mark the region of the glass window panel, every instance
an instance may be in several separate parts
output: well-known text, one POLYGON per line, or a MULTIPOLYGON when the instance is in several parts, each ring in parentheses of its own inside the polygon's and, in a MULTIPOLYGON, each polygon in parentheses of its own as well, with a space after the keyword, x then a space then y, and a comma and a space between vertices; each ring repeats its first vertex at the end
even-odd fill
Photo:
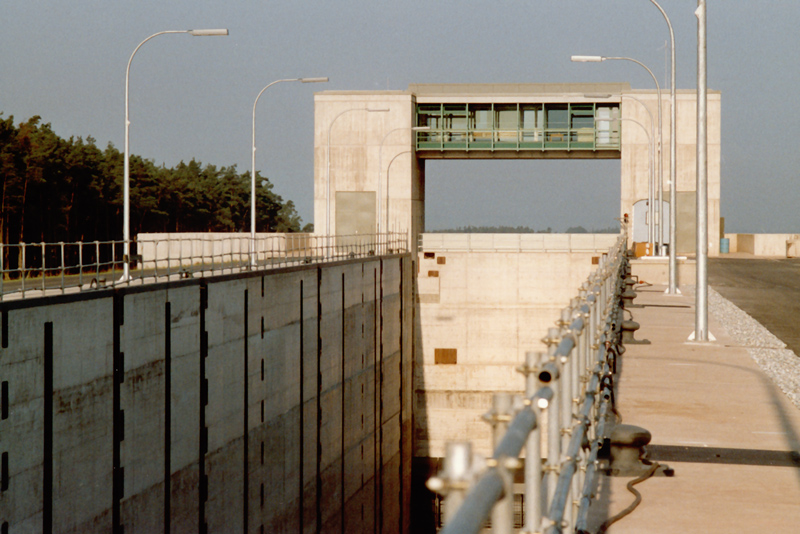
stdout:
POLYGON ((495 105, 495 126, 497 129, 508 130, 518 130, 518 122, 517 105, 495 105))
POLYGON ((467 130, 467 113, 466 104, 444 104, 444 127, 448 129, 457 130, 467 130))
POLYGON ((471 123, 470 125, 472 129, 479 130, 491 130, 493 125, 492 118, 492 109, 491 104, 470 104, 469 106, 471 123))
POLYGON ((558 104, 546 105, 546 113, 547 129, 568 129, 568 124, 569 114, 567 105, 558 104))
POLYGON ((572 122, 571 127, 572 129, 587 128, 594 128, 594 116, 572 116, 572 122))
POLYGON ((428 126, 435 129, 441 127, 441 104, 420 104, 418 107, 417 126, 428 126))
POLYGON ((542 105, 529 104, 521 105, 522 123, 523 124, 522 128, 527 130, 530 129, 543 128, 543 112, 542 105))

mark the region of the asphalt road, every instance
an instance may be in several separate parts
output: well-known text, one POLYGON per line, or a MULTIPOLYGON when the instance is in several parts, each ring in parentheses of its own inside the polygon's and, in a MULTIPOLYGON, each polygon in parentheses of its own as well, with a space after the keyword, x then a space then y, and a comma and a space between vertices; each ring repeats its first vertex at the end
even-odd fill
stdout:
POLYGON ((724 297, 746 312, 779 338, 796 354, 800 355, 800 259, 765 259, 709 258, 708 269, 709 285, 724 297))

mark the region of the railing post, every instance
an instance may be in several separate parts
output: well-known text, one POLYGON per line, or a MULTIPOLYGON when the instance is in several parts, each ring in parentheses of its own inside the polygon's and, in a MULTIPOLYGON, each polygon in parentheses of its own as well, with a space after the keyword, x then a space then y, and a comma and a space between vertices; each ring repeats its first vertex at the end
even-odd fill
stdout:
POLYGON ((581 336, 581 346, 582 344, 581 358, 582 366, 581 375, 585 382, 590 366, 590 324, 589 320, 590 316, 588 312, 589 306, 587 299, 587 294, 586 290, 582 288, 579 292, 578 300, 579 312, 579 316, 583 319, 584 327, 581 336))
MULTIPOLYGON (((543 480, 542 475, 541 442, 541 435, 542 409, 535 402, 532 408, 536 416, 537 425, 528 437, 526 444, 525 475, 525 519, 524 530, 529 533, 537 532, 541 524, 543 505, 542 498, 543 494, 542 489, 543 480)), ((537 371, 544 357, 542 353, 526 352, 526 398, 531 399, 541 386, 537 371)))
POLYGON ((83 254, 82 250, 83 244, 80 240, 78 243, 79 269, 79 286, 82 290, 83 283, 82 281, 83 267, 83 254))
POLYGON ((446 524, 454 518, 463 501, 472 477, 472 447, 470 442, 449 442, 446 446, 446 454, 444 464, 444 478, 447 486, 446 497, 444 501, 444 523, 446 524))
POLYGON ((95 247, 95 279, 99 280, 100 260, 100 256, 99 241, 94 241, 95 247))
MULTIPOLYGON (((573 393, 572 391, 573 351, 567 354, 561 354, 557 356, 558 359, 557 364, 559 367, 561 377, 559 381, 560 407, 560 453, 567 451, 572 436, 573 422, 573 393)), ((550 337, 558 338, 559 342, 569 335, 569 309, 564 309, 557 324, 560 327, 552 330, 550 337)), ((559 453, 558 464, 560 470, 562 461, 559 453)))
POLYGON ((560 430, 560 405, 562 405, 562 382, 559 378, 559 369, 554 356, 558 333, 557 329, 550 328, 548 336, 548 353, 546 367, 549 363, 554 370, 549 373, 551 379, 547 385, 553 390, 553 398, 547 413, 548 435, 547 466, 547 502, 551 501, 555 492, 560 466, 561 441, 560 430))
POLYGON ((42 289, 43 295, 46 290, 46 259, 45 261, 46 253, 46 246, 44 242, 41 243, 42 265, 42 271, 41 269, 42 277, 42 289))
POLYGON ((21 290, 21 294, 23 298, 25 294, 25 280, 26 256, 25 252, 26 246, 24 242, 20 242, 20 250, 21 262, 18 264, 22 267, 20 268, 21 290))
MULTIPOLYGON (((157 282, 159 276, 159 262, 162 258, 159 258, 159 241, 155 238, 152 243, 153 251, 154 277, 157 282)), ((166 242, 166 277, 168 281, 171 274, 171 236, 168 235, 166 242)))
POLYGON ((61 264, 60 275, 61 281, 60 279, 61 290, 62 294, 65 293, 65 279, 64 275, 65 263, 65 257, 64 242, 59 242, 60 248, 61 264))
MULTIPOLYGON (((504 495, 495 505, 492 511, 492 532, 499 534, 511 534, 513 529, 514 500, 513 485, 513 479, 506 468, 502 464, 505 458, 494 458, 498 464, 498 468, 504 481, 504 495)), ((509 393, 496 393, 493 397, 492 424, 493 428, 492 437, 492 449, 496 449, 508 429, 512 414, 513 395, 509 393)))

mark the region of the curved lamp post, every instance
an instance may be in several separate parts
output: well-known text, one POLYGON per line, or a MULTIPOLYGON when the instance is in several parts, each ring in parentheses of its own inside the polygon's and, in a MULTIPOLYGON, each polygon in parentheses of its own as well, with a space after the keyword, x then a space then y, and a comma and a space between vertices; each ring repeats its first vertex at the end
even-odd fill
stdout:
MULTIPOLYGON (((655 139, 655 122, 651 111, 644 103, 644 102, 634 96, 622 94, 620 98, 634 100, 640 104, 649 116, 651 129, 651 144, 655 139)), ((651 159, 651 179, 649 197, 652 206, 654 202, 653 187, 655 168, 655 151, 654 146, 651 145, 650 153, 651 159)), ((654 233, 651 226, 650 239, 651 246, 655 242, 654 233)), ((663 230, 659 224, 659 230, 661 233, 661 237, 663 241, 663 230)), ((661 211, 659 206, 659 208, 659 214, 661 211)))
MULTIPOLYGON (((424 131, 429 131, 431 126, 416 126, 414 127, 402 127, 391 130, 386 134, 381 142, 379 149, 378 172, 378 203, 377 218, 378 222, 377 229, 378 234, 381 234, 382 230, 382 181, 382 148, 386 140, 392 133, 405 130, 413 132, 424 131)), ((388 227, 388 199, 389 195, 388 182, 388 166, 387 168, 387 223, 387 229, 388 227)))
POLYGON ((669 18, 656 0, 650 0, 662 14, 668 26, 671 45, 671 112, 670 135, 670 180, 669 235, 669 285, 666 293, 674 295, 679 293, 676 284, 677 263, 676 240, 676 155, 676 81, 676 64, 674 32, 669 18))
POLYGON ((256 266, 255 248, 256 232, 256 171, 255 166, 256 144, 256 108, 261 95, 270 87, 278 83, 287 82, 316 83, 327 82, 330 80, 326 77, 317 77, 315 78, 306 78, 284 79, 277 80, 272 82, 263 88, 258 94, 253 105, 252 122, 252 142, 251 165, 251 213, 250 262, 251 268, 256 266))
POLYGON ((597 119, 598 122, 603 121, 607 121, 618 120, 626 122, 630 122, 639 126, 645 134, 648 140, 648 145, 650 157, 649 170, 649 185, 649 209, 650 215, 648 225, 649 241, 652 248, 653 245, 653 230, 654 226, 653 207, 654 202, 653 187, 652 187, 655 181, 655 168, 653 164, 655 157, 654 137, 652 137, 645 126, 640 122, 634 119, 628 118, 620 118, 618 119, 597 119))
POLYGON ((661 161, 662 133, 662 116, 661 93, 660 86, 656 77, 651 70, 644 64, 636 59, 625 57, 587 56, 577 55, 572 55, 570 61, 577 62, 602 62, 608 60, 621 60, 634 62, 648 71, 655 83, 657 91, 658 101, 658 138, 657 149, 658 183, 658 200, 656 225, 658 229, 658 237, 657 241, 659 254, 662 248, 661 237, 661 215, 660 210, 662 201, 663 181, 663 171, 661 161))
POLYGON ((366 108, 361 107, 357 108, 350 108, 342 111, 336 115, 329 125, 327 137, 326 160, 326 230, 328 244, 326 256, 330 253, 331 225, 331 159, 330 155, 331 141, 331 134, 334 124, 340 117, 349 112, 362 111, 372 113, 389 112, 390 108, 366 108))
POLYGON ((389 185, 389 172, 391 167, 393 163, 399 156, 412 153, 412 150, 406 150, 398 153, 392 158, 387 166, 386 176, 387 176, 386 182, 387 196, 386 200, 387 200, 386 226, 388 230, 390 215, 390 208, 389 185))
POLYGON ((146 42, 155 37, 166 34, 189 34, 193 36, 227 36, 229 33, 227 29, 199 29, 197 30, 174 30, 158 32, 144 39, 134 50, 127 64, 125 84, 125 123, 124 148, 123 205, 123 230, 124 252, 123 262, 124 268, 123 276, 120 282, 128 281, 130 277, 130 177, 129 124, 129 76, 131 64, 135 54, 146 42))

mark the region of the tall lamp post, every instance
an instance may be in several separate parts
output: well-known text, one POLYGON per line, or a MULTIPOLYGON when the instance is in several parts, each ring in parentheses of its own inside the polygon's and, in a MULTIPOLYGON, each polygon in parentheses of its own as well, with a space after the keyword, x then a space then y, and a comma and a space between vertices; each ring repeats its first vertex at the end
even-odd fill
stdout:
POLYGON ((670 243, 669 250, 669 282, 667 293, 673 295, 678 294, 676 278, 677 274, 676 237, 676 191, 677 187, 676 178, 676 116, 676 64, 674 32, 669 18, 656 0, 650 0, 662 14, 668 26, 671 44, 671 99, 670 146, 670 177, 669 234, 670 243))
POLYGON ((705 0, 697 0, 698 7, 695 13, 698 20, 697 69, 697 122, 696 205, 697 215, 696 256, 697 260, 696 269, 696 303, 695 340, 701 342, 707 342, 713 337, 708 331, 708 281, 707 277, 708 237, 708 168, 707 145, 707 33, 706 4, 705 0))
POLYGON ((130 124, 129 115, 129 78, 131 63, 137 51, 149 40, 160 35, 169 34, 189 34, 193 36, 227 36, 229 33, 227 29, 199 29, 197 30, 174 30, 158 32, 144 39, 134 50, 127 64, 125 84, 125 123, 124 146, 123 205, 123 239, 124 243, 123 272, 122 282, 130 280, 130 189, 129 185, 130 179, 130 173, 129 128, 130 124))
MULTIPOLYGON (((391 130, 386 134, 381 142, 379 149, 378 172, 378 204, 377 217, 378 223, 377 228, 378 234, 382 234, 382 206, 383 200, 382 189, 382 148, 386 140, 392 133, 405 130, 413 132, 426 131, 431 130, 430 126, 418 126, 414 127, 402 127, 391 130)), ((388 166, 387 169, 387 228, 388 226, 388 199, 389 195, 388 191, 388 166)))
MULTIPOLYGON (((658 231, 657 243, 660 255, 662 249, 661 228, 661 213, 663 182, 663 171, 661 162, 662 132, 662 115, 661 92, 660 86, 656 77, 651 70, 646 65, 635 59, 626 57, 585 56, 579 55, 573 55, 570 59, 574 62, 602 62, 608 60, 621 60, 634 62, 645 69, 651 76, 655 82, 658 99, 658 141, 657 145, 658 173, 658 191, 657 210, 658 216, 656 220, 658 231)), ((672 242, 670 248, 674 248, 672 242)))
POLYGON ((258 94, 253 105, 252 122, 251 182, 251 212, 250 265, 255 268, 256 264, 255 245, 256 235, 256 171, 255 167, 256 145, 256 108, 261 95, 270 87, 276 84, 284 82, 319 83, 329 81, 328 77, 316 77, 314 78, 281 79, 272 82, 263 88, 258 94))
MULTIPOLYGON (((622 99, 630 99, 639 103, 647 113, 650 120, 651 132, 650 141, 651 139, 650 155, 651 159, 650 168, 652 174, 651 179, 649 197, 652 206, 654 199, 653 191, 655 170, 655 150, 654 146, 655 138, 655 122, 652 113, 649 108, 645 105, 643 101, 633 96, 621 94, 622 99)), ((654 242, 654 236, 651 226, 650 240, 651 244, 654 242)), ((662 232, 661 236, 663 240, 663 229, 661 223, 659 226, 659 231, 662 232)), ((660 212, 661 205, 659 208, 659 214, 660 212)))
POLYGON ((326 230, 328 245, 328 251, 326 251, 326 257, 330 250, 331 228, 331 158, 330 154, 331 144, 331 135, 332 129, 336 121, 342 116, 347 113, 358 111, 362 111, 370 113, 390 112, 390 108, 368 108, 360 107, 345 109, 336 115, 329 125, 327 137, 326 160, 326 230))
POLYGON ((617 120, 626 122, 630 122, 639 126, 645 134, 648 140, 648 144, 650 160, 649 165, 649 192, 648 197, 650 217, 649 216, 648 227, 649 240, 651 247, 653 244, 653 229, 654 225, 653 208, 654 198, 653 191, 653 187, 655 180, 655 168, 653 163, 655 156, 654 137, 650 135, 645 126, 640 122, 634 119, 628 118, 621 118, 617 119, 597 119, 597 122, 617 120))
POLYGON ((387 195, 386 199, 387 203, 386 224, 387 229, 388 229, 390 217, 390 205, 389 184, 390 170, 392 165, 397 158, 402 155, 407 154, 411 154, 413 150, 406 150, 398 153, 390 160, 387 166, 386 177, 386 183, 387 195))

